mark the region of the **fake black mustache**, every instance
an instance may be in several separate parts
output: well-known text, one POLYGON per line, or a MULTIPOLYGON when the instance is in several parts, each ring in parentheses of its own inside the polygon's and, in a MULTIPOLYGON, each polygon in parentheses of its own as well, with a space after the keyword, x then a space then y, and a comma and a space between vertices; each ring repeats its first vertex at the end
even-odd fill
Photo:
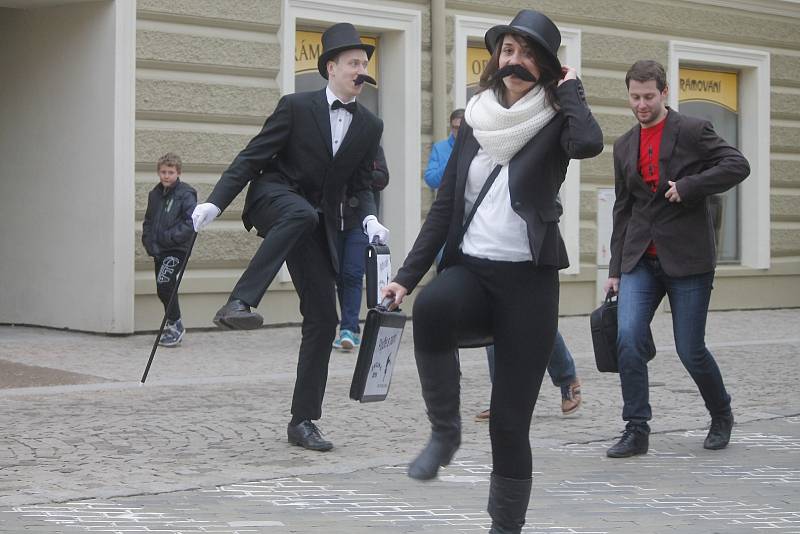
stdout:
POLYGON ((374 86, 377 86, 377 83, 375 79, 368 75, 364 74, 359 74, 353 83, 357 86, 362 84, 366 82, 374 86))
POLYGON ((538 81, 536 77, 522 66, 517 64, 509 64, 497 70, 492 77, 492 80, 499 80, 511 75, 515 75, 522 80, 530 82, 536 82, 538 81))

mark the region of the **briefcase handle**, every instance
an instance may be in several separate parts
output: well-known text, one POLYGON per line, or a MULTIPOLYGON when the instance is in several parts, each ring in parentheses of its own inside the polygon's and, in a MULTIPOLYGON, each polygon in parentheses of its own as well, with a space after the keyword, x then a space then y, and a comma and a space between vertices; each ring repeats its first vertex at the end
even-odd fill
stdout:
POLYGON ((388 311, 388 307, 394 302, 394 297, 392 296, 387 296, 383 298, 383 300, 375 307, 383 311, 388 311))
POLYGON ((613 299, 618 299, 618 293, 613 290, 614 289, 609 289, 609 290, 606 295, 605 299, 605 303, 611 303, 615 300, 613 299))

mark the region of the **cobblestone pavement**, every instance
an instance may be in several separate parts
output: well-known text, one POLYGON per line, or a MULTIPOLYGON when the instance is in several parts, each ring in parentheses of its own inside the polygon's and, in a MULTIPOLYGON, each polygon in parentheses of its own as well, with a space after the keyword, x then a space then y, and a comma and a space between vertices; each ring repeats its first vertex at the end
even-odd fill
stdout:
MULTIPOLYGON (((0 532, 258 532, 477 532, 489 530, 485 510, 491 459, 487 424, 472 422, 472 415, 485 408, 490 391, 485 356, 481 350, 462 351, 464 439, 454 463, 428 484, 407 479, 404 466, 424 444, 428 432, 413 359, 409 323, 387 402, 360 404, 347 399, 355 356, 344 352, 333 355, 321 429, 337 446, 330 453, 315 453, 287 445, 285 434, 300 329, 267 328, 252 332, 190 331, 180 349, 159 349, 146 386, 138 384, 154 336, 111 337, 23 327, 0 328, 0 532)), ((697 391, 675 355, 669 314, 658 314, 653 328, 660 355, 649 365, 653 414, 650 454, 629 460, 609 460, 604 453, 623 427, 618 377, 596 373, 586 317, 563 317, 559 326, 574 355, 583 384, 584 406, 572 417, 560 416, 558 388, 543 385, 531 434, 534 448, 534 488, 525 532, 587 533, 658 533, 757 532, 767 529, 800 534, 800 401, 795 392, 800 374, 800 309, 710 313, 707 340, 731 392, 737 423, 730 448, 715 453, 701 449, 708 418, 697 391)))

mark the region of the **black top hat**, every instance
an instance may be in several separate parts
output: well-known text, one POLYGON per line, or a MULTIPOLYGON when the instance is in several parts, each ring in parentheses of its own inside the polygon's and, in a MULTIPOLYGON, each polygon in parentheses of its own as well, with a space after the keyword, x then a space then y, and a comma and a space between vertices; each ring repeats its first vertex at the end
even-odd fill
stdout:
POLYGON ((321 39, 322 41, 323 51, 318 60, 318 69, 323 78, 328 79, 327 67, 327 62, 341 52, 351 49, 363 49, 366 53, 369 60, 374 50, 374 46, 362 43, 359 34, 353 25, 349 23, 338 23, 327 29, 323 34, 321 39))
POLYGON ((561 41, 561 34, 555 24, 545 15, 537 11, 524 9, 517 14, 509 25, 500 25, 490 28, 485 35, 485 45, 489 52, 493 53, 503 35, 509 33, 518 34, 530 39, 542 47, 560 72, 561 66, 557 54, 561 41))

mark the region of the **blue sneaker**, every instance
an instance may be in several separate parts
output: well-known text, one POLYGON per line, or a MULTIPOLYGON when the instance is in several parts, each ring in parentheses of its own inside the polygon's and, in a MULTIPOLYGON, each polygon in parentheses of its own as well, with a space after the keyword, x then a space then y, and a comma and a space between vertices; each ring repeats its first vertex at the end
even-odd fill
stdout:
POLYGON ((340 337, 339 339, 342 351, 343 350, 349 351, 356 347, 356 341, 352 332, 348 330, 342 330, 340 333, 340 337))
POLYGON ((185 329, 180 318, 174 322, 167 321, 164 331, 159 340, 159 345, 167 347, 176 347, 182 340, 185 334, 185 329))
POLYGON ((332 347, 336 349, 342 349, 341 336, 340 336, 336 338, 335 338, 332 344, 332 347))

